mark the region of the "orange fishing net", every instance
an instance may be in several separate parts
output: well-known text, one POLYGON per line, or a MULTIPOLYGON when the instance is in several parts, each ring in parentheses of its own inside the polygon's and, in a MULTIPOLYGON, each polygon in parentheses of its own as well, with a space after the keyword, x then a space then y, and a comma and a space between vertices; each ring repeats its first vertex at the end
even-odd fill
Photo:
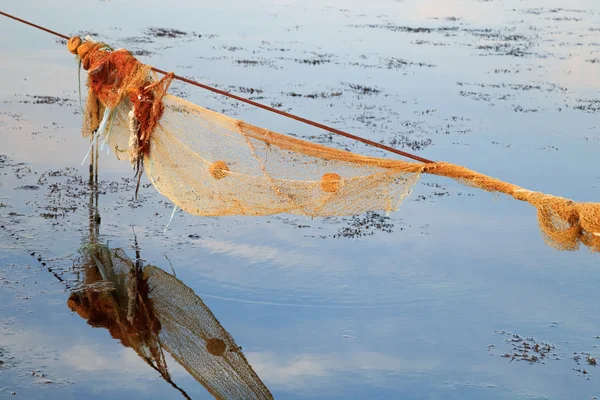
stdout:
MULTIPOLYGON (((426 164, 363 156, 300 140, 230 118, 166 93, 171 74, 159 80, 150 74, 150 68, 138 62, 125 50, 112 51, 103 45, 88 44, 88 52, 81 51, 83 67, 88 67, 90 94, 87 107, 88 111, 84 132, 99 130, 119 158, 129 159, 139 171, 143 167, 154 186, 184 211, 201 216, 250 215, 268 215, 278 213, 291 213, 312 216, 340 216, 380 210, 388 212, 396 210, 423 173, 444 176, 490 192, 503 193, 537 207, 540 228, 547 243, 560 250, 576 250, 582 243, 594 251, 600 251, 600 203, 577 203, 570 200, 524 189, 453 164, 443 162, 426 164)), ((70 42, 76 53, 86 42, 77 47, 70 42)))

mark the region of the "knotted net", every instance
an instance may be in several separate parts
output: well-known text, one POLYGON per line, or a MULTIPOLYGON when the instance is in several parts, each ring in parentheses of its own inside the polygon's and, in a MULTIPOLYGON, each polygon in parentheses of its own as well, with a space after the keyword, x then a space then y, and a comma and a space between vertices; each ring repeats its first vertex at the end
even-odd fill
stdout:
POLYGON ((440 162, 425 164, 365 156, 312 143, 248 124, 202 107, 166 93, 172 74, 159 79, 125 50, 112 51, 100 45, 91 46, 91 51, 79 52, 70 39, 70 44, 88 69, 90 93, 86 115, 87 127, 84 132, 97 131, 108 142, 119 158, 130 160, 139 174, 143 168, 155 188, 185 211, 198 216, 297 214, 315 217, 356 215, 367 211, 396 211, 422 173, 448 177, 470 186, 497 193, 503 193, 519 200, 528 202, 538 209, 539 226, 547 243, 560 250, 576 250, 582 243, 594 251, 600 251, 600 203, 577 203, 570 200, 524 189, 453 164, 440 162))

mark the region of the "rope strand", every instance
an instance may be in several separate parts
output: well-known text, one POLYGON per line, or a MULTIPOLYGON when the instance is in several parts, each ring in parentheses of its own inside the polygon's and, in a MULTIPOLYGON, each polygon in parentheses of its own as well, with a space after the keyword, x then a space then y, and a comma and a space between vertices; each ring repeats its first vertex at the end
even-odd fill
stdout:
MULTIPOLYGON (((274 108, 236 95, 192 80, 184 77, 173 74, 172 78, 192 85, 233 99, 268 111, 327 131, 380 149, 408 158, 424 163, 434 163, 434 161, 370 140, 302 117, 283 111, 274 108)), ((64 39, 69 40, 69 37, 41 26, 6 13, 0 10, 0 15, 2 15, 22 23, 36 28, 64 39)), ((166 75, 170 73, 155 67, 150 67, 152 71, 166 75)))

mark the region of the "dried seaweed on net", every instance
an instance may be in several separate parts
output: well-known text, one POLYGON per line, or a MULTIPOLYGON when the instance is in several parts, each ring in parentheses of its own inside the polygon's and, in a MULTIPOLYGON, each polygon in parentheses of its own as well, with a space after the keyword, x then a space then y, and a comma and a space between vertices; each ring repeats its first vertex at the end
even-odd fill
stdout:
POLYGON ((571 200, 525 189, 451 163, 439 162, 425 164, 365 156, 304 141, 245 123, 204 108, 167 93, 172 73, 159 79, 125 50, 111 51, 106 45, 74 38, 69 41, 69 49, 77 54, 88 73, 89 94, 83 133, 101 135, 120 158, 131 162, 139 178, 144 171, 157 190, 186 212, 200 216, 298 214, 313 217, 346 216, 372 211, 395 212, 423 173, 445 176, 467 185, 494 193, 502 193, 537 207, 539 226, 543 237, 548 244, 560 250, 576 250, 583 244, 593 251, 600 251, 600 203, 577 203, 571 200))
POLYGON ((187 398, 190 397, 171 380, 165 357, 165 350, 217 399, 273 399, 272 395, 254 371, 233 339, 199 297, 180 280, 156 267, 142 266, 139 260, 133 261, 120 249, 110 249, 104 245, 93 243, 84 247, 77 269, 83 276, 81 284, 72 292, 68 302, 69 308, 88 321, 91 326, 107 328, 112 337, 119 340, 125 347, 130 347, 168 382, 187 398), (103 283, 111 286, 112 290, 96 290, 103 283))

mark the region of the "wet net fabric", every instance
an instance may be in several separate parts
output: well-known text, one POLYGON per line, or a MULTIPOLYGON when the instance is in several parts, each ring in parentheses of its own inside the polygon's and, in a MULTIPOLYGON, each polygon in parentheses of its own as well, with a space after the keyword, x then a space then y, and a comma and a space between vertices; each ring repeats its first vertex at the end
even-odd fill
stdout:
POLYGON ((144 276, 150 287, 150 294, 157 314, 162 326, 159 336, 162 347, 197 380, 202 383, 216 399, 273 399, 272 395, 256 374, 233 339, 199 297, 188 287, 176 278, 155 267, 148 266, 144 270, 144 276))
MULTIPOLYGON (((144 167, 149 179, 160 192, 185 211, 198 216, 267 215, 279 213, 301 214, 314 217, 350 215, 379 210, 390 212, 396 210, 418 179, 421 168, 419 165, 363 156, 310 143, 253 126, 201 107, 171 95, 164 95, 163 100, 165 111, 153 132, 149 153, 144 159, 144 167)), ((127 104, 123 104, 117 110, 108 141, 116 152, 126 158, 130 133, 127 104)))
POLYGON ((186 212, 197 216, 264 215, 287 213, 318 217, 345 216, 371 211, 395 212, 423 173, 447 177, 467 185, 495 193, 502 193, 535 206, 538 211, 539 226, 546 243, 560 250, 577 250, 582 244, 594 251, 600 251, 600 203, 578 203, 564 198, 527 190, 455 164, 440 162, 426 164, 365 156, 312 143, 248 124, 209 110, 166 93, 173 74, 159 79, 125 50, 111 52, 102 47, 89 45, 91 49, 81 55, 84 65, 89 65, 88 82, 90 89, 84 132, 94 132, 109 144, 119 158, 129 160, 140 175, 143 170, 157 190, 186 212))
MULTIPOLYGON (((600 251, 600 203, 577 203, 567 199, 528 190, 450 163, 424 164, 364 156, 311 143, 251 125, 204 108, 171 95, 164 95, 163 100, 165 111, 153 132, 149 152, 144 158, 146 173, 156 189, 185 211, 200 216, 251 215, 266 215, 286 212, 314 217, 352 215, 370 211, 396 211, 422 173, 449 177, 469 186, 495 193, 502 193, 531 204, 538 209, 538 221, 543 237, 548 244, 560 250, 576 250, 582 244, 594 251, 600 251)), ((116 108, 109 141, 119 158, 129 159, 128 140, 130 134, 128 116, 131 105, 126 100, 116 108)))

